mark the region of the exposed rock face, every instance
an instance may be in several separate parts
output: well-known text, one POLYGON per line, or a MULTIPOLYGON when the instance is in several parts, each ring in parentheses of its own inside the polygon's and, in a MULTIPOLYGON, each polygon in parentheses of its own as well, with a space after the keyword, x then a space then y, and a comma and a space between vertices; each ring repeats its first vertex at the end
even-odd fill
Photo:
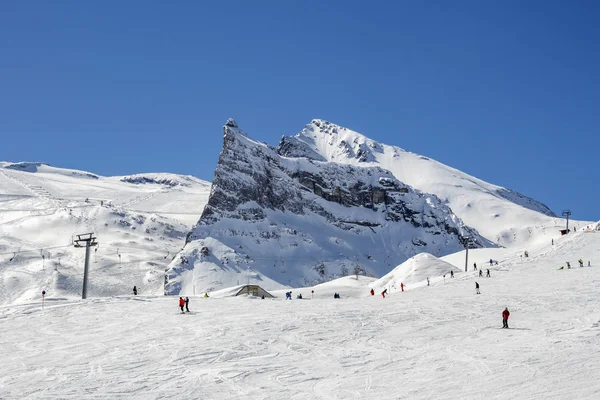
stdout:
MULTIPOLYGON (((223 280, 223 271, 236 272, 252 270, 260 280, 269 279, 279 283, 299 285, 342 275, 358 264, 371 275, 383 275, 396 265, 422 251, 442 255, 460 250, 462 237, 471 237, 477 246, 494 245, 467 226, 436 196, 419 192, 399 181, 388 171, 378 167, 359 166, 327 162, 303 143, 290 138, 284 138, 277 149, 251 139, 230 120, 224 127, 223 147, 215 172, 210 198, 198 223, 188 236, 186 246, 170 266, 167 275, 166 292, 177 295, 192 280, 194 286, 206 290, 228 285, 223 280), (198 250, 208 246, 211 257, 201 257, 198 250), (211 281, 209 270, 219 271, 219 278, 211 281)), ((371 148, 367 145, 358 147, 358 151, 344 144, 341 149, 359 160, 372 158, 371 148)))

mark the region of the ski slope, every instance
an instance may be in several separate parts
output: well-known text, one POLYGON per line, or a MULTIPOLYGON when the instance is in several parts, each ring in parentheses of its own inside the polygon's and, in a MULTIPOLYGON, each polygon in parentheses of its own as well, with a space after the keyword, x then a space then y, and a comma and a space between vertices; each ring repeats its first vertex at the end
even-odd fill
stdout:
MULTIPOLYGON (((93 398, 128 399, 366 399, 600 399, 600 382, 596 375, 600 367, 600 233, 575 233, 529 250, 529 258, 522 257, 521 250, 483 249, 472 253, 478 264, 492 258, 499 263, 490 267, 492 278, 476 278, 476 271, 456 272, 454 279, 437 280, 430 286, 410 285, 405 292, 392 293, 384 299, 367 294, 373 279, 348 277, 311 288, 293 289, 294 300, 262 300, 245 297, 191 298, 192 313, 183 315, 177 311, 177 297, 144 296, 89 299, 85 301, 60 300, 51 292, 43 310, 39 297, 31 303, 0 307, 0 354, 0 399, 70 399, 93 398), (510 308, 509 330, 500 329, 503 307, 510 308), (295 293, 315 289, 314 299, 296 300, 295 293), (590 260, 592 267, 576 267, 577 259, 590 260), (474 281, 481 284, 481 295, 475 295, 474 281), (334 301, 331 291, 339 292, 343 298, 334 301), (569 260, 573 268, 557 270, 569 260)), ((439 270, 440 260, 436 258, 427 272, 428 263, 420 261, 418 271, 426 275, 439 270)), ((444 257, 445 262, 462 269, 464 253, 444 257)))
POLYGON ((74 235, 94 232, 100 245, 93 250, 88 293, 92 296, 110 296, 129 293, 136 284, 143 294, 163 294, 165 267, 182 247, 187 233, 198 218, 208 199, 211 184, 193 177, 170 174, 146 174, 123 177, 103 177, 88 172, 53 167, 42 163, 13 163, 1 162, 0 167, 0 305, 31 301, 43 288, 67 298, 79 298, 81 294, 85 250, 72 247, 74 235))

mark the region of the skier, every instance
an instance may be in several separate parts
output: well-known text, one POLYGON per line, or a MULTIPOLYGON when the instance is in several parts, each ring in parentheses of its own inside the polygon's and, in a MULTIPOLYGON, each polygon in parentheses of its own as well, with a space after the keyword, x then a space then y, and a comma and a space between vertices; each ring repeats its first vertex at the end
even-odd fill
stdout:
POLYGON ((427 286, 430 286, 429 276, 428 278, 427 276, 427 286))
POLYGON ((486 277, 491 277, 489 269, 487 269, 486 272, 486 277))
POLYGON ((580 267, 583 267, 584 265, 584 263, 582 259, 579 259, 578 261, 580 265, 580 267))
POLYGON ((181 310, 181 313, 184 313, 184 309, 185 303, 184 299, 181 296, 179 299, 179 306, 181 310))
POLYGON ((551 243, 553 244, 551 245, 554 245, 554 241, 553 238, 551 243))
POLYGON ((290 299, 288 300, 291 300, 292 299, 291 294, 293 292, 289 291, 291 292, 286 292, 286 300, 290 299))
POLYGON ((475 262, 474 265, 474 270, 477 271, 477 266, 475 262))
POLYGON ((381 296, 382 294, 382 298, 385 298, 385 294, 387 293, 387 289, 386 288, 383 292, 382 290, 381 296))
POLYGON ((453 271, 450 271, 450 277, 453 278, 454 278, 454 274, 453 271))
POLYGON ((136 295, 137 295, 137 288, 135 285, 133 288, 133 294, 136 295))
POLYGON ((209 298, 209 296, 207 292, 205 292, 204 298, 209 298))
POLYGON ((493 261, 490 257, 490 266, 494 265, 493 264, 493 261))
POLYGON ((480 294, 480 291, 478 282, 475 282, 476 294, 480 294))
POLYGON ((481 268, 479 271, 479 277, 483 277, 483 271, 481 268))
POLYGON ((371 288, 370 293, 373 297, 374 294, 375 293, 373 288, 371 288))
POLYGON ((186 312, 190 312, 189 309, 189 299, 187 296, 185 299, 185 304, 186 312))
POLYGON ((567 268, 570 269, 571 267, 569 262, 566 262, 567 268))
POLYGON ((405 285, 401 282, 400 286, 401 288, 402 293, 404 290, 405 285))
POLYGON ((586 266, 591 267, 591 262, 592 261, 588 260, 588 265, 586 266))
POLYGON ((505 309, 502 313, 503 321, 503 328, 509 328, 508 323, 508 319, 510 315, 510 313, 508 309, 506 307, 505 309))

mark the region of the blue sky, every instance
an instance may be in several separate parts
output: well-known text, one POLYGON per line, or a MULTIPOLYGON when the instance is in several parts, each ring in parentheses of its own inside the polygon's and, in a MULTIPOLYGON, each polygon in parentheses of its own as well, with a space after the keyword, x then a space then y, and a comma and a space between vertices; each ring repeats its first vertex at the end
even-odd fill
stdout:
POLYGON ((232 116, 251 137, 276 145, 283 134, 295 134, 314 117, 326 119, 360 132, 376 140, 425 155, 490 182, 512 188, 546 203, 557 213, 569 207, 575 219, 600 219, 597 205, 600 194, 599 139, 600 110, 600 3, 593 1, 291 1, 58 1, 4 2, 0 17, 0 161, 44 161, 56 166, 82 169, 105 175, 163 171, 194 175, 211 180, 222 144, 222 124, 232 116))

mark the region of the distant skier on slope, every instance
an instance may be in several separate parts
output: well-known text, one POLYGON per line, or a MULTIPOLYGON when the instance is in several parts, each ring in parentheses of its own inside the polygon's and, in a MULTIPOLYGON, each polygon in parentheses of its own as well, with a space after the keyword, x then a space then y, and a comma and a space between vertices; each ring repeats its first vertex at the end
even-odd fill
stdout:
POLYGON ((133 294, 136 295, 137 295, 137 288, 135 285, 133 288, 133 294))
POLYGON ((181 310, 181 313, 184 313, 185 300, 181 297, 179 299, 179 306, 181 310))
POLYGON ((508 308, 504 308, 506 309, 502 312, 503 324, 503 328, 509 328, 508 323, 508 319, 510 315, 508 308))
POLYGON ((583 267, 584 265, 584 263, 582 259, 579 259, 578 261, 580 265, 580 267, 583 267))
POLYGON ((427 279, 427 286, 430 286, 430 281, 428 276, 427 279))
POLYGON ((387 287, 386 290, 385 288, 383 292, 382 290, 381 296, 382 294, 382 299, 383 297, 384 299, 387 292, 387 287))
POLYGON ((483 271, 481 268, 479 271, 479 277, 483 277, 483 271))
POLYGON ((452 270, 450 272, 450 277, 453 278, 454 278, 454 274, 452 270))
POLYGON ((480 294, 480 290, 478 282, 475 282, 476 294, 480 294))
POLYGON ((490 261, 488 262, 490 262, 490 266, 494 265, 493 264, 493 261, 490 257, 490 261))
POLYGON ((185 306, 186 312, 190 312, 189 309, 189 297, 186 297, 185 300, 185 306))
POLYGON ((401 282, 400 286, 401 288, 402 293, 404 290, 405 285, 401 282))
POLYGON ((491 277, 490 272, 490 271, 488 268, 486 271, 486 277, 491 277))
POLYGON ((371 288, 370 293, 373 297, 374 294, 375 293, 373 288, 371 288))
POLYGON ((474 265, 474 271, 477 271, 477 267, 476 263, 472 264, 474 265))

